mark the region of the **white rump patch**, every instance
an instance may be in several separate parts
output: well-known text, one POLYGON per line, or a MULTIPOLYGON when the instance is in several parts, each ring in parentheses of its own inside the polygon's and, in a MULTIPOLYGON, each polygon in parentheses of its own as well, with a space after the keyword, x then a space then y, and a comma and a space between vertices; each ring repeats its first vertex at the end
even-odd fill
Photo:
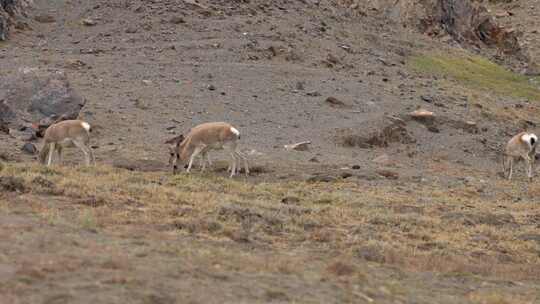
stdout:
POLYGON ((529 133, 522 135, 521 139, 529 145, 529 147, 531 147, 537 144, 538 139, 536 135, 532 133, 529 133))
POLYGON ((237 136, 241 135, 240 134, 240 132, 238 130, 233 127, 230 128, 231 132, 232 132, 237 136))
POLYGON ((91 125, 86 122, 81 122, 82 127, 87 131, 90 131, 91 125))

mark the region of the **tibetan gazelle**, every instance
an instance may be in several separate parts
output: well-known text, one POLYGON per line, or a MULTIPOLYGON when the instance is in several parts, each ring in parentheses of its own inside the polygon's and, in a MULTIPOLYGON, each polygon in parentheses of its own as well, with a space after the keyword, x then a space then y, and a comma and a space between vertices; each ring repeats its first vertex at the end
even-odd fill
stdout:
POLYGON ((224 149, 231 156, 231 162, 229 166, 230 170, 230 177, 232 177, 239 171, 238 162, 239 158, 243 160, 245 169, 245 174, 249 175, 249 169, 246 156, 238 150, 237 143, 240 138, 240 134, 238 130, 228 123, 222 122, 212 122, 201 124, 191 129, 182 142, 177 146, 176 153, 173 163, 173 174, 178 170, 178 161, 182 167, 188 161, 187 172, 190 172, 194 160, 197 155, 201 154, 203 163, 202 168, 203 172, 205 168, 205 158, 209 163, 208 151, 224 149))
POLYGON ((40 152, 39 157, 40 162, 49 166, 51 165, 54 152, 57 151, 58 153, 59 162, 62 163, 62 149, 65 147, 75 146, 82 150, 85 158, 85 165, 95 164, 95 159, 92 150, 89 145, 91 126, 87 122, 80 120, 66 120, 53 124, 47 128, 44 135, 44 145, 40 152))
POLYGON ((503 155, 503 167, 504 173, 509 180, 512 178, 513 168, 514 162, 523 159, 526 164, 526 168, 528 179, 532 181, 534 164, 536 155, 536 148, 538 141, 536 134, 525 132, 521 132, 510 139, 505 148, 503 155), (509 166, 507 168, 507 162, 509 166))

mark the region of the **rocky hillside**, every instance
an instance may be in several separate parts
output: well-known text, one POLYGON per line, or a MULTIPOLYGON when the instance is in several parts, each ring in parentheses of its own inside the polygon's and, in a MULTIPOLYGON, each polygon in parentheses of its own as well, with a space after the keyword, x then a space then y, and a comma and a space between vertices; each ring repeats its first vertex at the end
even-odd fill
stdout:
POLYGON ((538 300, 539 238, 538 186, 527 183, 520 163, 513 181, 501 179, 500 151, 503 144, 520 130, 540 131, 540 82, 535 65, 538 58, 535 0, 493 1, 374 1, 150 0, 34 0, 31 8, 9 10, 18 1, 0 1, 0 30, 10 30, 0 45, 0 252, 0 303, 115 303, 127 300, 136 303, 174 303, 184 299, 193 303, 287 303, 534 303, 538 300), (225 180, 226 154, 213 153, 214 166, 209 173, 171 175, 165 141, 204 121, 230 121, 242 132, 241 147, 250 157, 252 175, 225 180), (79 166, 82 156, 75 148, 67 151, 65 166, 42 167, 36 164, 36 151, 41 145, 41 132, 52 122, 78 116, 93 125, 92 144, 99 165, 93 169, 79 166), (299 152, 283 146, 308 141, 299 152))

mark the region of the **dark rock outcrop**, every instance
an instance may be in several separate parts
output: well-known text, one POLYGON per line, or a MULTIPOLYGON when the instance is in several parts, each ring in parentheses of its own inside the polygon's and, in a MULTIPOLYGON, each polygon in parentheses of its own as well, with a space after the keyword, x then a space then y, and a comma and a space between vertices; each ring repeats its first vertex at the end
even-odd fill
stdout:
POLYGON ((17 25, 20 29, 22 21, 27 17, 26 11, 32 2, 32 0, 0 0, 0 41, 3 41, 7 39, 11 28, 17 25))
POLYGON ((80 111, 86 102, 70 85, 64 73, 60 72, 51 73, 47 72, 41 72, 29 69, 23 69, 23 71, 4 77, 0 77, 0 130, 6 130, 10 133, 16 134, 20 132, 28 132, 29 128, 38 133, 52 123, 58 120, 70 119, 74 119, 78 117, 80 111))

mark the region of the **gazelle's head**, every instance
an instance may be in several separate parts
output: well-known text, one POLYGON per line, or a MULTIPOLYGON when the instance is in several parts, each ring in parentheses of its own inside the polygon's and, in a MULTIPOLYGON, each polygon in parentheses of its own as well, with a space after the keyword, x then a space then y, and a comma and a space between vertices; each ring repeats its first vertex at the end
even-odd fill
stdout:
POLYGON ((177 156, 179 152, 178 149, 179 145, 183 142, 185 138, 183 134, 181 134, 177 136, 166 141, 164 143, 169 145, 168 148, 169 158, 168 162, 169 166, 173 165, 173 161, 177 156))

